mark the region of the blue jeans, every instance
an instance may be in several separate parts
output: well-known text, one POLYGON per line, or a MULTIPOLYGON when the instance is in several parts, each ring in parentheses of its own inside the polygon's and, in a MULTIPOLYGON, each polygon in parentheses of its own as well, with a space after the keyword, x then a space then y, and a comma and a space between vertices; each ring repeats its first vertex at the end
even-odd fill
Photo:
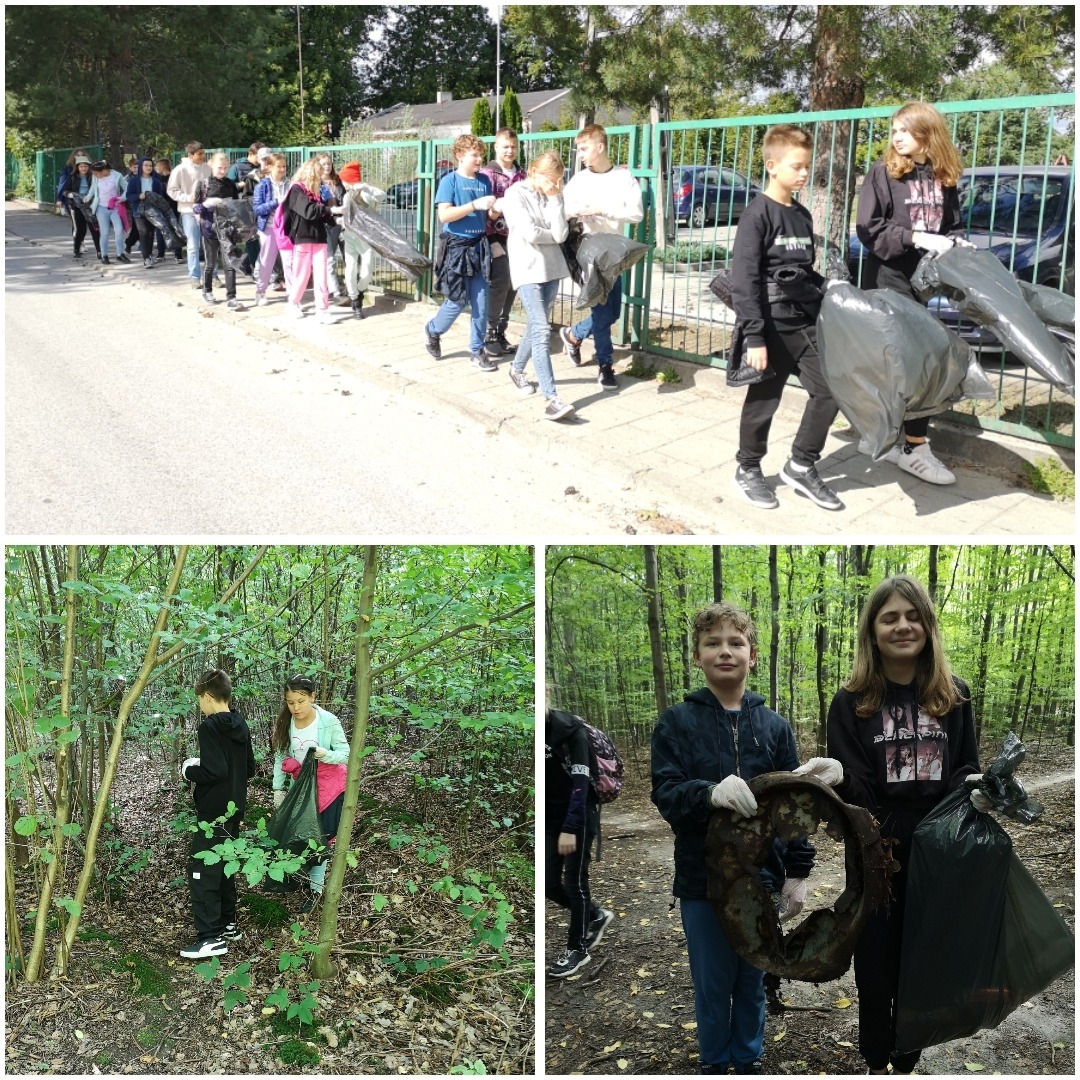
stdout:
POLYGON ((680 905, 694 987, 694 999, 701 1064, 712 1066, 733 1062, 737 1065, 747 1065, 761 1058, 765 1024, 765 995, 762 971, 742 960, 729 946, 710 901, 680 899, 680 905))
POLYGON ((103 256, 108 256, 108 246, 110 227, 111 222, 115 237, 116 254, 120 255, 123 250, 123 244, 125 233, 119 213, 115 210, 110 211, 107 207, 99 205, 96 211, 96 215, 100 232, 100 251, 103 256))
POLYGON ((200 256, 202 236, 199 223, 194 213, 181 213, 180 217, 186 238, 188 274, 195 281, 201 281, 200 266, 200 256))
MULTIPOLYGON (((486 333, 487 311, 487 292, 488 284, 481 273, 468 278, 468 300, 471 314, 470 325, 470 353, 475 356, 482 353, 486 333)), ((428 332, 435 335, 441 335, 447 332, 464 309, 463 305, 447 299, 440 307, 427 327, 428 332)))
POLYGON ((604 303, 591 308, 589 316, 571 328, 570 333, 577 341, 583 341, 591 334, 594 339, 596 361, 599 367, 611 366, 613 362, 613 349, 611 337, 611 328, 617 321, 620 315, 622 296, 621 276, 616 281, 611 293, 604 303))
POLYGON ((558 290, 559 280, 553 280, 542 283, 528 283, 520 286, 517 293, 527 316, 527 328, 517 350, 512 366, 514 371, 523 373, 531 355, 542 395, 551 400, 556 394, 550 351, 550 329, 549 314, 558 290))

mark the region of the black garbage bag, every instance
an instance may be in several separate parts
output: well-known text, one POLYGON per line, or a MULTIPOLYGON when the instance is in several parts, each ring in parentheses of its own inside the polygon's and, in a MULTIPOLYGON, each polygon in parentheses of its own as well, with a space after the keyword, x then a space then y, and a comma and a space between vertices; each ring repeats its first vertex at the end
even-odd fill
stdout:
POLYGON ((100 227, 96 217, 91 209, 90 202, 77 193, 72 193, 70 197, 71 204, 80 212, 92 230, 96 233, 100 231, 100 227))
MULTIPOLYGON (((1074 943, 1071 932, 1012 851, 1011 838, 989 813, 981 813, 970 804, 970 784, 949 794, 921 823, 914 836, 908 877, 897 1013, 896 1052, 911 1052, 997 1026, 1008 1014, 1045 988, 1073 965, 1074 943)), ((1015 739, 974 786, 984 789, 993 802, 1014 809, 1031 801, 1017 802, 1018 791, 1010 788, 1011 771, 1022 758, 1022 745, 1015 739)))
POLYGON ((956 246, 938 255, 926 255, 920 261, 912 278, 912 287, 924 300, 939 294, 945 296, 961 315, 991 330, 1011 352, 1057 387, 1070 395, 1074 395, 1075 375, 1074 359, 1065 345, 1054 336, 1028 304, 1016 279, 993 254, 984 250, 956 246))
POLYGON ((168 200, 159 194, 151 191, 146 193, 143 208, 143 213, 156 229, 160 229, 170 250, 177 251, 186 245, 186 237, 179 221, 168 200))
POLYGON ((1060 327, 1075 331, 1075 297, 1049 286, 1032 284, 1017 278, 1017 283, 1024 298, 1027 303, 1044 324, 1050 327, 1060 327))
POLYGON ((583 235, 577 246, 575 257, 582 275, 579 294, 574 306, 578 308, 589 308, 604 303, 609 296, 619 276, 642 259, 648 250, 648 246, 620 235, 599 233, 583 235))
POLYGON ((579 219, 573 217, 567 221, 569 230, 567 238, 559 245, 567 265, 569 276, 574 283, 580 287, 583 283, 584 277, 581 267, 577 260, 577 249, 584 234, 582 225, 579 219))
POLYGON ((947 328, 920 304, 889 289, 862 290, 843 282, 828 289, 822 300, 817 323, 818 347, 824 375, 837 405, 852 425, 868 440, 872 457, 879 460, 899 439, 904 419, 913 419, 944 411, 961 398, 994 399, 995 391, 966 342, 947 328))
POLYGON ((431 268, 431 261, 420 252, 405 238, 380 217, 363 206, 358 199, 346 197, 342 219, 343 225, 362 239, 379 255, 414 281, 431 268))
POLYGON ((257 235, 257 226, 252 199, 224 199, 214 207, 213 230, 221 243, 223 256, 227 264, 236 270, 242 270, 246 243, 257 235))
POLYGON ((327 847, 327 839, 322 829, 317 804, 317 761, 312 747, 307 753, 299 775, 290 788, 280 807, 276 810, 267 827, 267 834, 282 847, 297 855, 308 851, 309 841, 315 840, 320 846, 327 847))

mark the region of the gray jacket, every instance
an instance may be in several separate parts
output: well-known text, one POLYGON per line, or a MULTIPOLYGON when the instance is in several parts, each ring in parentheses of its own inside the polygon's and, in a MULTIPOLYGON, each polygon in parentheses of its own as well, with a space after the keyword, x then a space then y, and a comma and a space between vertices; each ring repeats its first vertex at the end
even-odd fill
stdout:
POLYGON ((567 277, 568 269, 559 244, 569 236, 562 196, 547 197, 536 192, 526 180, 510 187, 503 199, 503 213, 509 229, 507 248, 512 286, 516 289, 527 283, 542 283, 567 277))

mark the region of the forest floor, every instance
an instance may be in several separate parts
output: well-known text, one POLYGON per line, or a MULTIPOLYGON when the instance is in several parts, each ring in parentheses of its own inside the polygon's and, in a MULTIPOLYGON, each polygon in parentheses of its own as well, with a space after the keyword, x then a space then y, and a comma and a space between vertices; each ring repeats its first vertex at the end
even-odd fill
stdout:
MULTIPOLYGON (((301 952, 296 940, 318 939, 320 909, 301 915, 302 891, 271 897, 238 877, 240 941, 230 943, 217 977, 208 982, 177 951, 195 938, 185 874, 187 839, 169 828, 178 808, 191 801, 174 783, 148 779, 161 774, 161 763, 126 759, 113 793, 119 828, 103 834, 101 868, 115 876, 86 906, 67 978, 7 984, 5 1074, 444 1074, 449 1072, 534 1073, 534 899, 531 849, 519 852, 495 831, 471 830, 468 844, 447 852, 434 834, 400 808, 410 806, 411 774, 379 783, 379 804, 364 795, 352 842, 360 866, 347 872, 340 906, 336 978, 319 986, 311 1025, 265 1003, 266 995, 284 984, 297 1004, 309 974, 281 975, 281 953, 301 952), (480 888, 492 910, 498 894, 515 907, 501 956, 488 944, 473 945, 474 931, 455 900, 431 885, 449 873, 480 888), (247 1003, 224 1011, 222 977, 248 961, 247 1003), (420 957, 442 957, 449 963, 417 972, 420 957), (132 857, 145 850, 150 853, 146 866, 136 870, 132 857)), ((24 949, 29 950, 34 924, 27 916, 36 897, 26 874, 20 875, 17 898, 24 949)), ((268 788, 251 787, 247 820, 271 804, 268 788)), ((457 806, 427 813, 430 822, 457 822, 457 806)))
MULTIPOLYGON (((673 835, 649 799, 649 779, 630 777, 620 797, 603 812, 602 858, 590 870, 593 899, 617 913, 591 963, 578 975, 565 980, 546 979, 546 1074, 684 1074, 698 1071, 698 1052, 691 981, 679 909, 672 906, 673 835)), ((1074 973, 1072 969, 1043 992, 1016 1010, 998 1028, 924 1050, 916 1071, 923 1074, 1074 1074, 1074 973)), ((866 1072, 858 1047, 857 990, 851 968, 841 979, 829 983, 783 982, 779 994, 787 1007, 782 1015, 767 1015, 764 1058, 765 1074, 854 1074, 866 1072)), ((1018 775, 1046 810, 1036 825, 1024 826, 995 815, 1013 839, 1014 850, 1072 929, 1075 912, 1074 778, 1071 749, 1060 749, 1042 758, 1029 754, 1018 775)), ((819 851, 809 888, 808 909, 830 905, 844 883, 843 846, 819 835, 812 838, 819 851)), ((546 904, 546 951, 548 963, 562 950, 568 925, 562 909, 546 904)))

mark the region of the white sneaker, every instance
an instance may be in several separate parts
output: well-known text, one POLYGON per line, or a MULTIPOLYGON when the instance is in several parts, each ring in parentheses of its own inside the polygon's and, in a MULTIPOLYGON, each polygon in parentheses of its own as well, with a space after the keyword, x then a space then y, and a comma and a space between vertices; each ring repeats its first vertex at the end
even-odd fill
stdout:
POLYGON ((304 309, 299 305, 287 303, 286 307, 286 311, 289 317, 299 319, 304 317, 304 309))
POLYGON ((938 485, 949 485, 956 482, 956 477, 931 451, 929 442, 915 445, 909 454, 905 449, 900 449, 896 462, 900 469, 930 483, 938 485))
POLYGON ((324 310, 320 310, 317 314, 318 322, 324 324, 332 324, 336 322, 333 313, 329 308, 324 310))
MULTIPOLYGON (((890 448, 887 452, 880 460, 883 462, 888 462, 896 464, 902 448, 899 443, 890 448)), ((871 456, 871 452, 868 439, 865 436, 861 436, 857 448, 858 453, 867 456, 871 456)))
POLYGON ((256 298, 256 306, 259 307, 263 306, 267 306, 269 302, 267 297, 266 297, 265 293, 257 293, 256 298))

